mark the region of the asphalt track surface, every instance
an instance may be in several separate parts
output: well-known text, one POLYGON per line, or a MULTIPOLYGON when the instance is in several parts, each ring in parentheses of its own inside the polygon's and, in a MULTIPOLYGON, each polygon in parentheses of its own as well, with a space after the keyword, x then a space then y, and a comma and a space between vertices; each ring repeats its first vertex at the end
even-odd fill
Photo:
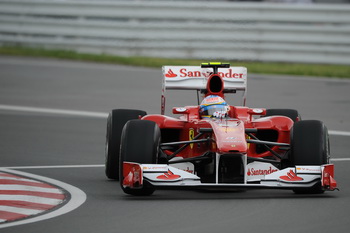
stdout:
MULTIPOLYGON (((21 106, 22 111, 4 107, 0 110, 0 167, 17 167, 17 170, 51 178, 70 184, 84 191, 87 196, 86 202, 74 211, 43 221, 0 229, 0 232, 12 233, 33 232, 130 232, 259 232, 349 232, 350 188, 350 157, 348 148, 350 137, 331 134, 331 150, 336 168, 336 179, 339 184, 340 191, 328 192, 322 195, 295 195, 291 191, 279 190, 251 190, 244 192, 157 191, 150 197, 134 197, 125 195, 119 188, 118 183, 105 179, 103 165, 104 161, 105 119, 104 115, 113 108, 127 108, 142 109, 150 113, 159 113, 160 105, 161 71, 156 69, 27 58, 0 57, 0 105, 11 106, 21 106), (73 115, 36 111, 25 111, 23 107, 29 107, 89 111, 97 114, 80 114, 73 115)), ((350 132, 350 104, 350 82, 325 79, 318 80, 306 78, 261 76, 248 74, 248 106, 272 108, 297 108, 304 119, 319 119, 324 121, 330 130, 350 132)), ((167 106, 196 105, 195 93, 172 93, 167 106)))

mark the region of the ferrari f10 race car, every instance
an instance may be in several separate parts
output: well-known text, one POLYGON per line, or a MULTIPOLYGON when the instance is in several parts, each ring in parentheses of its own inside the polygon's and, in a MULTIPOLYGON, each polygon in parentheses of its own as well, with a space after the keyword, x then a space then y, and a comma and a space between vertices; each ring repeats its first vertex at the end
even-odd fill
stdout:
POLYGON ((246 107, 247 71, 246 67, 232 67, 228 64, 216 63, 204 63, 199 66, 163 66, 163 80, 161 114, 147 115, 144 110, 116 109, 109 114, 107 122, 105 171, 108 178, 119 180, 121 188, 125 193, 133 195, 150 195, 157 189, 239 189, 260 188, 289 189, 297 193, 322 193, 327 190, 337 190, 337 184, 334 178, 334 164, 329 164, 330 156, 329 138, 326 126, 319 120, 302 120, 295 109, 270 109, 246 107), (165 91, 172 90, 197 90, 198 105, 194 106, 176 107, 172 109, 173 114, 180 114, 178 118, 165 116, 165 91), (230 106, 225 99, 227 94, 242 92, 241 106, 230 106))

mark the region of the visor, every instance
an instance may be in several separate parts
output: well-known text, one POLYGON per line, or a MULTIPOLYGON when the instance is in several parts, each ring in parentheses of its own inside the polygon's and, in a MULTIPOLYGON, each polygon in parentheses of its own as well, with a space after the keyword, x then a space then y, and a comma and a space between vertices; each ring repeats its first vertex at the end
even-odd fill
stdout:
POLYGON ((215 112, 220 112, 227 113, 227 106, 225 105, 215 105, 211 106, 206 106, 200 110, 202 111, 200 112, 202 117, 212 117, 215 112))

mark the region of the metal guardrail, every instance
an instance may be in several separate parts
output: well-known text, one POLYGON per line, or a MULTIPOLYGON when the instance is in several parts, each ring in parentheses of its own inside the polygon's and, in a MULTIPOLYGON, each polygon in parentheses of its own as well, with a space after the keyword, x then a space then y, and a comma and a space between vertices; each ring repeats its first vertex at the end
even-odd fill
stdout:
POLYGON ((20 45, 36 47, 68 49, 82 52, 114 54, 124 56, 143 56, 177 58, 218 59, 260 61, 294 62, 336 64, 350 64, 350 5, 314 5, 310 4, 306 5, 230 2, 221 2, 152 1, 96 1, 92 2, 52 0, 0 0, 0 45, 20 45))

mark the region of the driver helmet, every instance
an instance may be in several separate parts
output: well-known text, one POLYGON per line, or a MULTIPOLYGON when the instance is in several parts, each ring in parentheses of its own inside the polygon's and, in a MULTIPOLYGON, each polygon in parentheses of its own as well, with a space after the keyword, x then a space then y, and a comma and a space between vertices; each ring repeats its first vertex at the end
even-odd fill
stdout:
POLYGON ((228 116, 229 106, 223 98, 219 96, 215 95, 210 95, 206 97, 205 97, 200 105, 199 112, 201 117, 204 118, 223 118, 228 116))

